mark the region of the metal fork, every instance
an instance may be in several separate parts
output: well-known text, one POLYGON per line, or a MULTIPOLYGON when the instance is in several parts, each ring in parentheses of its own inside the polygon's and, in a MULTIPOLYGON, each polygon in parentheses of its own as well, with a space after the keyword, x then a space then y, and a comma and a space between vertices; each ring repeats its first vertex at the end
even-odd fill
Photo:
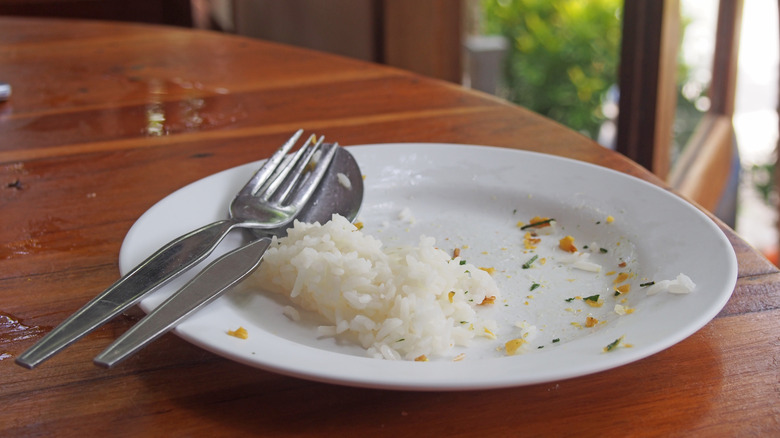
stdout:
POLYGON ((141 300, 144 296, 206 258, 230 231, 237 228, 255 229, 269 235, 283 232, 306 204, 325 175, 338 147, 338 144, 323 144, 322 136, 318 141, 312 135, 295 154, 287 155, 303 134, 303 130, 299 130, 278 150, 273 154, 236 195, 229 207, 229 218, 205 226, 179 237, 164 246, 56 327, 16 359, 17 364, 31 369, 141 300), (311 165, 314 154, 320 151, 315 165, 311 165))

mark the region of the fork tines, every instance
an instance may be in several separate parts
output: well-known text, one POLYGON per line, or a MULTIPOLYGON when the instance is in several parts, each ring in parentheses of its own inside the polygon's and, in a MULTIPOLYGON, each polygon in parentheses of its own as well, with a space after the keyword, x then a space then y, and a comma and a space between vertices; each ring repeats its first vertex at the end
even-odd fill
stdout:
POLYGON ((311 135, 301 147, 293 154, 286 155, 282 163, 277 167, 268 184, 263 186, 260 190, 264 193, 264 197, 272 202, 283 203, 297 186, 298 182, 303 180, 304 175, 308 173, 309 167, 315 154, 320 151, 323 144, 324 136, 317 139, 315 135, 311 135))

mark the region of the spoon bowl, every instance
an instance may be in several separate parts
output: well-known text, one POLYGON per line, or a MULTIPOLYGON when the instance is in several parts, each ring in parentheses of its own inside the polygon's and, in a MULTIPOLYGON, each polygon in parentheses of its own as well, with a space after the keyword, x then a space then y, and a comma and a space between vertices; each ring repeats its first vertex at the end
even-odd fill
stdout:
POLYGON ((359 166, 351 153, 340 146, 337 150, 328 172, 318 187, 310 201, 299 213, 298 221, 310 223, 318 222, 322 224, 330 220, 333 214, 338 214, 354 222, 359 213, 363 198, 364 187, 362 175, 359 166))

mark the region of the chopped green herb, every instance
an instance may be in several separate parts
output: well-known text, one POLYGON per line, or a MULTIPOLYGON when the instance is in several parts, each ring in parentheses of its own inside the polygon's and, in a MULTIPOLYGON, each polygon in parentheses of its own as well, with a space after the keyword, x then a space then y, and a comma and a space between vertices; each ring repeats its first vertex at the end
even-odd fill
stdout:
POLYGON ((395 342, 401 342, 405 340, 405 338, 400 338, 402 339, 399 339, 395 342))
POLYGON ((600 248, 599 251, 604 254, 608 253, 608 250, 605 248, 600 248))
POLYGON ((597 302, 599 298, 599 294, 598 294, 583 298, 583 301, 588 301, 597 302))
POLYGON ((556 338, 552 340, 553 343, 557 343, 560 342, 560 338, 556 338))
POLYGON ((517 213, 517 209, 514 209, 512 215, 513 213, 513 215, 517 213))
POLYGON ((654 285, 656 283, 653 281, 648 281, 650 282, 642 283, 638 286, 642 287, 645 287, 654 285))
POLYGON ((571 302, 576 298, 572 297, 570 298, 565 299, 566 302, 571 302))
POLYGON ((602 222, 600 221, 598 221, 597 220, 596 225, 598 225, 602 222))
POLYGON ((461 265, 465 265, 467 263, 466 260, 460 260, 459 264, 461 265))
POLYGON ((541 349, 545 347, 542 345, 541 345, 537 347, 537 349, 541 349))
POLYGON ((620 291, 615 291, 614 296, 618 296, 622 294, 620 291))
POLYGON ((590 247, 587 245, 583 245, 583 249, 587 249, 590 247))
POLYGON ((467 321, 460 321, 460 324, 466 324, 469 322, 467 321))
POLYGON ((529 290, 530 291, 532 291, 540 287, 541 285, 538 283, 533 282, 529 290))
POLYGON ((622 336, 611 343, 607 345, 603 350, 607 352, 610 351, 614 349, 619 345, 623 338, 622 336))
POLYGON ((533 263, 538 257, 538 255, 534 255, 531 259, 522 265, 522 269, 529 269, 533 263))
POLYGON ((549 224, 556 220, 551 218, 552 219, 547 219, 542 221, 531 223, 523 226, 519 229, 524 230, 530 228, 538 227, 540 226, 549 224))

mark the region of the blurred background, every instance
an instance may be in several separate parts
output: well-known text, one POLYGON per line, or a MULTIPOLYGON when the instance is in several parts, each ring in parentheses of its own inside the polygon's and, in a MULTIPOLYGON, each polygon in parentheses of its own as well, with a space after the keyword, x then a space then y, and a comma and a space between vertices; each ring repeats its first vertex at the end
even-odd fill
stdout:
MULTIPOLYGON (((149 0, 0 0, 0 15, 16 15, 117 20, 190 27, 281 42, 398 67, 502 97, 562 123, 607 147, 620 149, 618 130, 620 108, 621 47, 636 23, 625 21, 627 7, 649 3, 638 0, 149 0)), ((679 32, 672 34, 675 48, 674 106, 668 150, 668 168, 652 169, 658 176, 673 182, 676 162, 684 160, 685 151, 712 107, 712 80, 718 69, 730 67, 716 61, 716 43, 729 35, 719 23, 719 8, 726 4, 737 11, 732 24, 735 47, 728 63, 735 69, 733 108, 726 114, 732 122, 731 141, 734 151, 725 167, 703 184, 719 185, 716 202, 704 205, 777 264, 778 240, 778 195, 774 176, 777 159, 780 38, 777 0, 657 0, 677 15, 679 32)))

